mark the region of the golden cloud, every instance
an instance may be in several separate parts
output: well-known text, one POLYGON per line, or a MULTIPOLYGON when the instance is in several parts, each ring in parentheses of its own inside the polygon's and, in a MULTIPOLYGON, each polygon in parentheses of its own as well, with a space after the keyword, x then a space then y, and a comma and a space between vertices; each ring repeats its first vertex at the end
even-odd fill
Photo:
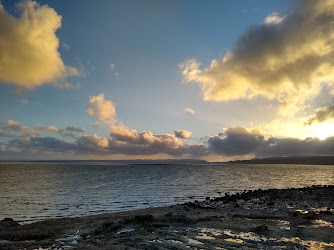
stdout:
POLYGON ((0 82, 15 85, 21 89, 31 89, 44 84, 51 84, 61 86, 66 86, 69 84, 63 83, 66 77, 79 74, 76 68, 64 65, 62 60, 58 51, 59 41, 55 33, 61 26, 61 16, 57 14, 55 10, 46 5, 40 6, 37 2, 28 0, 20 2, 17 6, 20 11, 21 15, 17 18, 11 15, 4 9, 3 5, 0 5, 0 82))
POLYGON ((204 69, 200 69, 200 65, 194 58, 180 65, 185 82, 198 82, 202 90, 204 100, 225 101, 239 99, 250 99, 258 95, 266 96, 266 98, 279 100, 281 104, 280 113, 293 113, 300 109, 306 101, 318 95, 323 85, 333 86, 334 74, 334 5, 332 0, 315 1, 311 0, 299 1, 298 10, 284 17, 279 17, 277 13, 270 14, 260 25, 249 28, 237 41, 232 51, 225 54, 223 60, 213 60, 210 66, 204 69))
POLYGON ((177 130, 173 132, 175 133, 175 135, 177 138, 186 139, 191 137, 192 133, 192 132, 184 130, 177 130))
POLYGON ((116 112, 114 104, 110 101, 105 100, 104 98, 104 94, 102 93, 97 96, 90 97, 89 101, 88 102, 88 108, 87 110, 90 115, 95 117, 107 124, 112 124, 116 122, 116 112))
POLYGON ((110 129, 110 134, 113 139, 117 141, 126 142, 131 144, 146 145, 155 145, 156 147, 169 148, 177 148, 182 145, 182 141, 175 137, 174 135, 170 134, 166 134, 156 135, 149 131, 144 131, 140 133, 139 133, 134 129, 130 129, 125 126, 121 125, 122 126, 111 126, 110 129))

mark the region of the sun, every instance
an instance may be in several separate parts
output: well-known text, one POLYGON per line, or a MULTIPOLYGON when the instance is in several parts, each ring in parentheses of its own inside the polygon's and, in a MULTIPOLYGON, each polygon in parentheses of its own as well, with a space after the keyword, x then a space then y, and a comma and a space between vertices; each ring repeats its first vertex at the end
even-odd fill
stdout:
POLYGON ((313 136, 317 137, 322 140, 330 136, 334 136, 334 123, 323 123, 316 126, 312 126, 311 128, 314 132, 313 136))

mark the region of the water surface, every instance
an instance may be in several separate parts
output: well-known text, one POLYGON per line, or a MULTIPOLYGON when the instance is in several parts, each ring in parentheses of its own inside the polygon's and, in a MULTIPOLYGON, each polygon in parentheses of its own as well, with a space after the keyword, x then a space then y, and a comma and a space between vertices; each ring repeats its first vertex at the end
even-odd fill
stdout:
POLYGON ((86 163, 80 162, 47 163, 43 162, 0 162, 0 220, 6 217, 10 217, 21 222, 31 222, 49 218, 88 215, 172 204, 193 200, 201 200, 208 196, 213 197, 219 196, 218 192, 234 192, 252 189, 258 189, 298 187, 317 185, 334 184, 334 166, 302 165, 242 165, 220 164, 186 165, 111 165, 107 163, 93 162, 86 163))

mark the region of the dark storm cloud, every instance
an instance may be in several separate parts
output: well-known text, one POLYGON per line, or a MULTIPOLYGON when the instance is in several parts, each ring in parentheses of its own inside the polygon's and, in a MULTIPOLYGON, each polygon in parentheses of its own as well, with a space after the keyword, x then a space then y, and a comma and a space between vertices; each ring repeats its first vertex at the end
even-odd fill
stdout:
POLYGON ((262 135, 260 130, 256 129, 247 129, 243 127, 237 127, 225 129, 223 135, 211 137, 208 142, 211 151, 224 156, 230 156, 253 155, 257 157, 280 156, 293 156, 322 155, 332 155, 334 151, 334 137, 329 137, 324 140, 321 140, 317 138, 308 138, 304 139, 292 138, 279 138, 271 137, 267 139, 262 135))
POLYGON ((254 154, 258 148, 265 146, 267 143, 264 139, 264 137, 258 129, 249 130, 243 127, 235 127, 233 128, 228 128, 224 130, 224 133, 218 135, 210 138, 208 142, 210 150, 218 154, 228 156, 245 155, 250 154, 254 154))

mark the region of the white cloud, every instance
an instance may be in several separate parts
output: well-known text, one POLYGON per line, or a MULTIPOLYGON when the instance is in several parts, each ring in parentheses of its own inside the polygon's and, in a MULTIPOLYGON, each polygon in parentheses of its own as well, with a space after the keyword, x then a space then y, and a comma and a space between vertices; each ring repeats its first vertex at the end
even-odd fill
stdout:
POLYGON ((286 17, 280 17, 278 13, 277 12, 273 12, 275 13, 272 13, 265 18, 264 23, 267 24, 273 24, 275 25, 283 22, 285 18, 286 17))
POLYGON ((191 115, 195 115, 195 111, 191 108, 188 108, 184 110, 185 113, 191 115))
POLYGON ((9 14, 0 3, 0 23, 1 27, 0 36, 0 82, 14 85, 21 89, 32 89, 47 83, 60 86, 70 86, 65 82, 65 78, 72 75, 78 75, 78 69, 64 65, 62 60, 58 51, 59 41, 55 33, 61 26, 61 17, 51 8, 46 5, 40 6, 37 2, 28 0, 19 3, 18 6, 21 15, 17 18, 9 14))
POLYGON ((97 96, 90 97, 88 104, 88 108, 87 110, 90 115, 95 117, 107 124, 112 124, 116 122, 116 114, 115 105, 110 101, 105 100, 104 98, 104 94, 102 93, 97 96))
POLYGON ((113 71, 114 71, 116 64, 110 64, 109 67, 110 70, 113 71))
POLYGON ((62 48, 67 51, 68 51, 72 48, 71 47, 70 45, 66 43, 62 43, 62 48))
POLYGON ((58 133, 59 131, 59 129, 57 127, 53 126, 39 126, 38 129, 39 131, 44 132, 49 132, 58 133))

